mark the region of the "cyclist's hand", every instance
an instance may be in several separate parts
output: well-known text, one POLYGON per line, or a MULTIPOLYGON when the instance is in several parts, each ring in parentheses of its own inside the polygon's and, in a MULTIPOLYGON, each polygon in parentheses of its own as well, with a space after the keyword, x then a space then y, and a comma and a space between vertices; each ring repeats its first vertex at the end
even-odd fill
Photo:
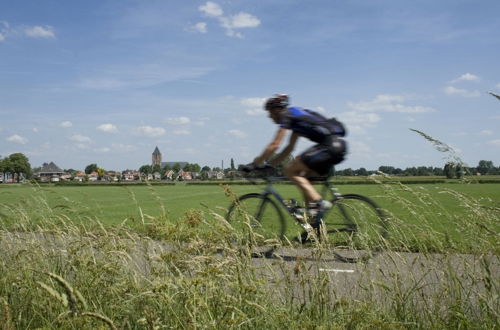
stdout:
POLYGON ((247 164, 241 167, 241 171, 247 173, 249 173, 255 170, 256 168, 256 166, 252 163, 248 163, 250 164, 247 164))
POLYGON ((266 164, 262 164, 264 165, 259 165, 255 167, 255 170, 262 171, 269 171, 274 170, 274 167, 270 165, 266 164))

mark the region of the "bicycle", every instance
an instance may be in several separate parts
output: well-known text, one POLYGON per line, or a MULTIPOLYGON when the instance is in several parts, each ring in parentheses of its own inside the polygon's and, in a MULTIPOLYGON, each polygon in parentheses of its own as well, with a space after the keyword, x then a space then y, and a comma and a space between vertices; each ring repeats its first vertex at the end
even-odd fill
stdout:
MULTIPOLYGON (((327 176, 318 178, 309 178, 313 182, 323 182, 321 194, 325 199, 328 193, 333 207, 322 215, 321 225, 313 231, 313 240, 328 247, 333 247, 332 252, 341 260, 347 262, 366 261, 384 249, 386 240, 388 236, 387 219, 382 209, 373 201, 367 197, 357 194, 341 194, 333 185, 330 179, 333 174, 333 169, 327 176)), ((261 193, 249 193, 236 198, 231 204, 227 211, 226 220, 234 225, 250 225, 252 230, 264 245, 272 246, 265 252, 268 256, 280 244, 276 241, 286 241, 286 223, 283 213, 289 214, 297 223, 301 224, 304 218, 308 220, 307 210, 293 200, 285 200, 273 186, 274 182, 282 180, 283 178, 266 175, 262 177, 266 185, 261 193)), ((253 184, 257 184, 256 180, 248 178, 253 184)))

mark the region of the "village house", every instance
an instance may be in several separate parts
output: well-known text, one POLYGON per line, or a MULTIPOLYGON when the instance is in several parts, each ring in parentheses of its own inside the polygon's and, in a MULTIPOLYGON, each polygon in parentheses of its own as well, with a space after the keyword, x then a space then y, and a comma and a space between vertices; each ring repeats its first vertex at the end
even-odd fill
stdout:
POLYGON ((137 180, 140 176, 140 173, 137 171, 127 170, 122 172, 122 180, 125 181, 134 181, 137 177, 137 180))
POLYGON ((187 181, 189 181, 193 179, 191 172, 180 170, 178 174, 178 180, 187 181))
POLYGON ((88 181, 90 182, 94 182, 98 181, 98 173, 95 171, 91 172, 88 176, 88 181))
POLYGON ((61 169, 60 169, 55 163, 51 162, 49 164, 45 163, 43 164, 41 169, 36 174, 35 172, 35 177, 39 179, 42 182, 56 182, 60 181, 62 176, 66 178, 68 174, 66 173, 61 169))
POLYGON ((86 175, 85 173, 81 171, 78 171, 74 174, 73 181, 82 182, 86 180, 86 175))
POLYGON ((174 174, 175 174, 173 170, 167 170, 164 174, 163 178, 169 180, 173 180, 174 178, 173 179, 174 174))
POLYGON ((103 180, 106 181, 111 182, 115 182, 119 181, 120 176, 121 178, 121 173, 119 172, 111 171, 107 171, 104 175, 103 180))
POLYGON ((224 179, 225 176, 223 172, 221 171, 208 171, 207 174, 209 179, 217 179, 219 180, 224 179))

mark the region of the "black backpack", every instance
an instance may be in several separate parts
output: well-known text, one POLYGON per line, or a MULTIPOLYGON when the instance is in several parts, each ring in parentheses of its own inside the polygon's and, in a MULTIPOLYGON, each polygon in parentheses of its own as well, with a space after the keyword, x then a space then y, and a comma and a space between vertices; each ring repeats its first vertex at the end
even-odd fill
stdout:
POLYGON ((343 137, 346 135, 346 131, 345 127, 342 122, 338 121, 335 117, 329 118, 329 119, 318 113, 314 111, 305 109, 305 111, 314 116, 317 118, 317 124, 322 126, 326 128, 333 134, 338 136, 343 137))

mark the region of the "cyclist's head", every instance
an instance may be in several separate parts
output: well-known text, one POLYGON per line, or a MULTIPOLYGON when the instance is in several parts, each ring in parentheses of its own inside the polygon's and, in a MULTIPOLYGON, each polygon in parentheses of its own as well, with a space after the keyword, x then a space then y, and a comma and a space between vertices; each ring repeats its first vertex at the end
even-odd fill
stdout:
POLYGON ((268 99, 265 103, 264 108, 265 110, 270 112, 279 111, 283 110, 287 108, 289 103, 289 99, 288 95, 284 94, 275 94, 274 96, 268 99))

